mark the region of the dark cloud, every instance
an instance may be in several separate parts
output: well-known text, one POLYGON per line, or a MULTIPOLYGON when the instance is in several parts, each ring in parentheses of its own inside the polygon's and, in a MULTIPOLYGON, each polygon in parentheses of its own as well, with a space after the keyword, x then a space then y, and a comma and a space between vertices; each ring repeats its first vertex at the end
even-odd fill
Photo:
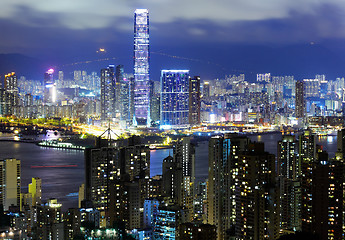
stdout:
MULTIPOLYGON (((332 53, 342 49, 336 55, 345 52, 344 46, 341 42, 345 37, 345 18, 343 14, 345 2, 338 0, 305 0, 301 1, 269 0, 258 1, 250 0, 184 1, 180 0, 115 1, 111 0, 94 1, 70 0, 51 1, 35 0, 18 0, 0 2, 0 32, 3 33, 0 39, 0 53, 22 53, 43 59, 57 65, 61 65, 84 60, 101 58, 105 56, 95 54, 98 48, 102 47, 107 49, 106 57, 116 57, 115 64, 125 64, 128 72, 132 71, 133 33, 133 13, 136 8, 144 7, 150 9, 150 32, 152 77, 158 80, 160 68, 190 68, 210 78, 232 72, 270 71, 271 59, 280 56, 295 61, 295 57, 288 53, 289 46, 296 45, 300 51, 302 45, 308 49, 307 53, 315 57, 309 47, 311 41, 332 50, 328 51, 316 51, 322 55, 327 55, 337 59, 332 53)), ((275 68, 287 73, 295 71, 296 67, 281 60, 280 65, 289 65, 285 68, 275 68)), ((298 52, 291 51, 298 56, 302 58, 298 52)))

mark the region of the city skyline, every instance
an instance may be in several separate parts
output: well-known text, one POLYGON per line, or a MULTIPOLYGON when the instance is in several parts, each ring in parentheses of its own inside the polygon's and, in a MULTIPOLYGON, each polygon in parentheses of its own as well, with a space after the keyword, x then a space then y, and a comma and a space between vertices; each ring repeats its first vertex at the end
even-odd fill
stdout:
POLYGON ((16 25, 14 34, 23 28, 32 30, 29 35, 22 32, 25 45, 9 30, 0 42, 0 190, 0 238, 39 239, 173 239, 226 240, 258 239, 280 240, 294 238, 306 234, 304 239, 342 239, 345 235, 345 72, 343 68, 345 62, 345 33, 338 22, 343 18, 340 13, 345 4, 337 0, 305 0, 301 3, 245 0, 241 2, 219 0, 215 3, 192 0, 188 2, 166 0, 162 3, 156 1, 116 3, 104 1, 100 4, 63 0, 58 3, 35 0, 29 4, 22 0, 0 5, 0 31, 10 25, 1 25, 2 20, 16 25), (11 44, 19 51, 34 57, 1 53, 11 49, 11 44), (32 79, 31 72, 39 72, 37 79, 32 79), (45 64, 38 62, 32 57, 44 59, 45 64), (6 44, 9 35, 14 40, 6 44), (41 36, 41 43, 34 39, 41 36))

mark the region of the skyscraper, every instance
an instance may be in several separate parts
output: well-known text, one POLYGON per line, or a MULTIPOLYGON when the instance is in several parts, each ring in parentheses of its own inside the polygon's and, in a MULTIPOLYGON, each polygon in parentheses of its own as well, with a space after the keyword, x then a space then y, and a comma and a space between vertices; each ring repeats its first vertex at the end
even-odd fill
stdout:
POLYGON ((132 122, 136 122, 140 125, 150 124, 150 113, 149 98, 150 100, 149 91, 149 82, 150 78, 149 73, 149 60, 150 56, 149 47, 149 13, 147 9, 136 9, 134 19, 134 79, 135 83, 134 94, 134 116, 136 119, 132 122))
POLYGON ((235 185, 235 206, 236 210, 235 229, 235 233, 236 239, 277 239, 279 236, 279 203, 279 192, 276 187, 275 177, 275 156, 264 151, 264 143, 251 143, 245 152, 238 155, 238 184, 235 185))
POLYGON ((119 151, 117 148, 109 147, 99 147, 100 148, 87 149, 85 152, 85 168, 86 182, 85 187, 86 193, 85 195, 87 199, 92 201, 95 208, 101 212, 107 212, 109 209, 109 199, 110 195, 109 194, 111 186, 111 181, 119 179, 120 174, 119 151))
POLYGON ((40 178, 36 177, 37 178, 32 178, 32 184, 31 182, 28 186, 28 192, 31 193, 32 199, 32 206, 35 206, 41 204, 42 196, 42 180, 40 178))
POLYGON ((21 179, 21 165, 20 160, 14 159, 6 159, 1 161, 0 162, 0 204, 4 205, 4 210, 7 211, 11 205, 15 206, 20 207, 21 179))
POLYGON ((299 161, 301 164, 301 173, 302 201, 301 199, 302 205, 302 211, 301 209, 302 217, 302 231, 312 232, 313 215, 312 214, 313 199, 313 195, 312 191, 314 183, 312 177, 313 179, 313 167, 316 160, 316 136, 309 131, 305 131, 305 133, 299 136, 299 161))
POLYGON ((54 103, 56 100, 56 84, 54 80, 53 73, 54 75, 54 69, 49 69, 44 75, 44 102, 47 103, 54 103))
POLYGON ((113 117, 114 117, 115 111, 115 78, 114 65, 109 65, 109 67, 102 69, 101 70, 101 120, 106 121, 104 120, 108 120, 113 117))
POLYGON ((209 164, 207 196, 207 200, 208 204, 207 209, 207 223, 217 226, 217 239, 220 240, 225 239, 225 232, 230 228, 232 223, 231 219, 232 215, 231 209, 234 208, 231 198, 233 193, 230 189, 230 173, 229 175, 231 152, 231 140, 227 137, 212 137, 209 142, 209 164))
POLYGON ((305 117, 305 108, 304 91, 304 82, 302 81, 298 81, 296 82, 295 93, 295 114, 296 118, 301 118, 305 117))
POLYGON ((291 230, 295 230, 300 231, 302 222, 301 219, 301 180, 300 182, 301 174, 301 165, 297 156, 297 144, 293 135, 284 135, 282 141, 278 142, 277 162, 278 164, 278 173, 280 189, 280 223, 281 229, 291 230))
POLYGON ((121 98, 122 97, 121 92, 121 83, 123 83, 124 79, 124 66, 122 65, 118 65, 116 66, 115 81, 115 108, 116 112, 121 112, 122 107, 121 98))
POLYGON ((189 124, 194 125, 200 124, 200 111, 201 107, 200 94, 200 77, 198 76, 193 77, 195 78, 190 78, 189 85, 189 124))
POLYGON ((18 86, 17 77, 13 71, 12 73, 10 73, 5 75, 4 84, 5 89, 4 96, 3 96, 5 101, 4 101, 6 106, 5 109, 4 113, 9 115, 13 114, 13 108, 18 105, 19 101, 18 90, 18 86))
POLYGON ((161 112, 160 110, 161 118, 161 125, 183 125, 188 124, 189 110, 189 70, 162 70, 161 75, 161 112))
POLYGON ((177 164, 178 170, 179 175, 177 179, 177 202, 181 208, 185 209, 186 219, 191 222, 193 218, 193 200, 194 192, 195 170, 195 146, 191 142, 191 137, 185 137, 178 140, 174 145, 174 159, 177 164))
POLYGON ((210 86, 209 82, 204 82, 203 87, 203 98, 208 98, 210 95, 210 86))

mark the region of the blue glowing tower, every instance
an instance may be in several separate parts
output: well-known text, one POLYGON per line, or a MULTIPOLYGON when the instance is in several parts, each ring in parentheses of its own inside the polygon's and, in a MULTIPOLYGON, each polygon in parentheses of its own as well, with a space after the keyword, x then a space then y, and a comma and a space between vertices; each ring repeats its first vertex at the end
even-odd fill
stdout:
POLYGON ((134 91, 134 116, 139 125, 149 125, 150 123, 149 88, 149 60, 150 56, 149 51, 149 14, 147 9, 138 9, 135 11, 134 34, 134 78, 135 82, 134 91))

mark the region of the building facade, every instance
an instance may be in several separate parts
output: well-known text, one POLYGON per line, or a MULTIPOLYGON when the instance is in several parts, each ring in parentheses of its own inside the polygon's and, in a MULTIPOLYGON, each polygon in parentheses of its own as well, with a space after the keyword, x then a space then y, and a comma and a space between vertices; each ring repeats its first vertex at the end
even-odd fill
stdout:
POLYGON ((200 77, 198 76, 193 77, 195 78, 190 78, 189 85, 189 124, 193 125, 197 125, 200 124, 200 113, 201 107, 200 94, 201 96, 200 89, 200 77))
POLYGON ((149 82, 150 78, 149 71, 149 60, 150 56, 149 45, 149 13, 147 9, 136 9, 135 13, 134 22, 134 79, 135 83, 134 90, 134 114, 135 120, 137 124, 142 125, 150 124, 150 109, 149 82))
POLYGON ((7 159, 0 161, 0 185, 1 183, 0 190, 0 204, 4 205, 4 210, 7 211, 11 205, 15 206, 20 207, 21 184, 21 164, 20 160, 16 159, 7 159))
POLYGON ((114 65, 109 65, 109 67, 102 69, 101 70, 101 120, 104 121, 108 120, 114 117, 115 111, 115 88, 116 84, 115 79, 115 72, 114 65))
POLYGON ((189 70, 162 70, 161 75, 161 109, 160 113, 161 125, 185 125, 189 123, 189 70))

